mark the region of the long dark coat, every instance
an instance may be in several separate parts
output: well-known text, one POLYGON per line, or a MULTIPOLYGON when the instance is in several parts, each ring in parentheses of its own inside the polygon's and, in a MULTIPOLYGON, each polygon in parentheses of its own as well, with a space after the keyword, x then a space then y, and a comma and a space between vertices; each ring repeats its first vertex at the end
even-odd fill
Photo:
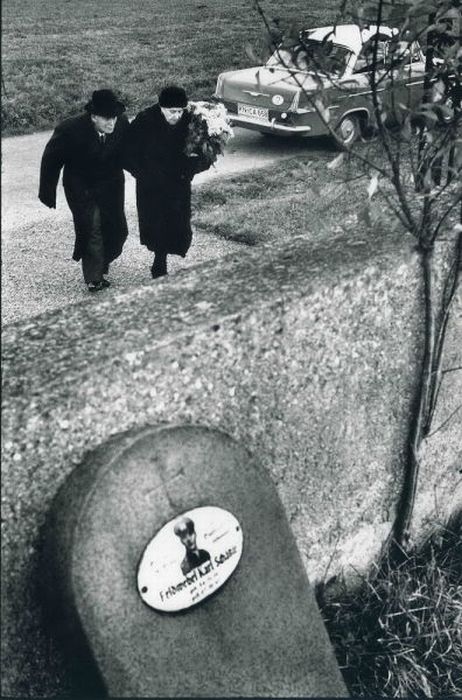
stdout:
POLYGON ((76 117, 67 119, 58 125, 45 148, 41 164, 39 197, 42 202, 51 207, 56 207, 56 191, 61 169, 64 167, 63 180, 65 195, 73 216, 76 237, 73 255, 73 260, 80 260, 85 249, 87 238, 92 226, 94 212, 97 205, 100 209, 106 264, 119 256, 128 233, 127 224, 124 211, 124 183, 125 179, 122 167, 122 144, 128 128, 128 118, 123 114, 118 117, 113 134, 107 134, 105 144, 101 144, 89 114, 83 114, 76 117))
POLYGON ((124 166, 136 179, 136 189, 140 236, 141 243, 154 253, 176 254, 184 257, 189 249, 192 237, 191 222, 191 181, 196 173, 208 168, 210 164, 199 157, 187 157, 184 152, 190 117, 190 113, 185 111, 179 123, 174 126, 168 124, 157 104, 139 113, 130 125, 127 139, 124 166))

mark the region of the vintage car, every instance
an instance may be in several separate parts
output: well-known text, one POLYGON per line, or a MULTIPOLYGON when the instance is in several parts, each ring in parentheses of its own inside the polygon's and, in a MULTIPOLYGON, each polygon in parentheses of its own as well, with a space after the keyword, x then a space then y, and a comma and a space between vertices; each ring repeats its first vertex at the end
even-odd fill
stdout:
POLYGON ((375 64, 374 76, 377 86, 376 93, 391 115, 397 116, 416 104, 422 96, 425 67, 425 58, 417 42, 410 43, 399 40, 398 30, 386 26, 362 28, 356 25, 339 25, 305 30, 299 34, 299 41, 283 42, 264 65, 220 74, 218 78, 214 98, 224 104, 234 125, 267 133, 286 135, 295 134, 306 136, 334 135, 337 145, 347 146, 354 142, 363 130, 375 124, 371 85, 371 73, 375 64))

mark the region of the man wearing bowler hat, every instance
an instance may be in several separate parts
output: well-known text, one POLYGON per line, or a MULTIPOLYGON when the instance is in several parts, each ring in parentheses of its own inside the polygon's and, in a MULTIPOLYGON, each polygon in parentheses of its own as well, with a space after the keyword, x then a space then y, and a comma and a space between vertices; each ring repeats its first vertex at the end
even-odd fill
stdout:
POLYGON ((119 256, 128 233, 124 209, 124 177, 121 158, 123 140, 129 126, 124 106, 110 89, 102 89, 93 92, 92 99, 87 103, 83 114, 65 120, 57 126, 44 151, 41 164, 39 196, 40 201, 50 208, 56 208, 56 191, 60 173, 63 167, 63 183, 65 195, 73 216, 75 232, 74 260, 81 261, 84 280, 90 292, 97 292, 111 285, 104 275, 108 273, 110 263, 119 256))
POLYGON ((167 274, 167 254, 173 254, 185 257, 192 241, 191 218, 191 181, 195 174, 211 165, 200 156, 184 154, 191 115, 187 108, 188 101, 184 89, 173 84, 162 89, 159 95, 159 102, 139 113, 129 127, 124 166, 136 179, 137 208, 141 243, 156 255, 150 271, 154 279, 167 274))

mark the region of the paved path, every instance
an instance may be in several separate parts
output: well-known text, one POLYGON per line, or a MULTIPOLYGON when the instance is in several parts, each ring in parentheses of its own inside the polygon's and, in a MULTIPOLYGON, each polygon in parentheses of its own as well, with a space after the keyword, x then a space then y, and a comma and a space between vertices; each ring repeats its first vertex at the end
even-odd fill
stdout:
MULTIPOLYGON (((56 211, 42 206, 37 197, 40 159, 50 131, 24 136, 6 138, 2 142, 2 320, 4 324, 24 319, 43 312, 83 301, 94 304, 100 296, 89 294, 82 282, 80 266, 71 260, 73 241, 72 219, 60 184, 56 211)), ((114 295, 115 304, 118 294, 126 292, 139 285, 167 283, 192 266, 242 250, 242 244, 224 240, 203 232, 195 232, 192 248, 185 259, 171 256, 169 279, 152 281, 149 272, 152 255, 139 244, 133 178, 127 174, 126 210, 130 233, 122 255, 111 267, 112 288, 101 294, 114 295)), ((332 153, 326 152, 325 145, 311 143, 301 140, 266 138, 257 133, 236 128, 235 138, 230 141, 225 156, 220 158, 216 166, 194 178, 194 186, 225 176, 276 163, 281 159, 309 151, 313 158, 332 158, 332 153)))
MULTIPOLYGON (((45 145, 52 132, 41 132, 30 135, 6 138, 2 140, 2 224, 4 235, 27 224, 58 220, 69 221, 69 215, 61 186, 58 192, 58 204, 56 210, 49 210, 37 200, 40 160, 45 145)), ((196 186, 215 178, 265 166, 282 158, 304 152, 310 147, 305 140, 266 138, 258 133, 236 128, 234 138, 229 142, 225 157, 220 157, 215 167, 197 176, 193 181, 196 186)), ((134 179, 127 173, 127 208, 134 204, 134 179)))

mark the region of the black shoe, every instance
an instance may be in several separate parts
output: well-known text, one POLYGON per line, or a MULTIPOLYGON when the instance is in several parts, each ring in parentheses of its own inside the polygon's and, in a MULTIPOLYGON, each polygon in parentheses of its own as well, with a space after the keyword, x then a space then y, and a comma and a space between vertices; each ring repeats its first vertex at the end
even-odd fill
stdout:
POLYGON ((103 288, 107 288, 111 286, 111 282, 108 280, 104 278, 102 278, 101 283, 103 287, 103 288))
POLYGON ((151 274, 153 279, 168 275, 167 271, 165 268, 157 267, 153 265, 151 268, 151 274))
POLYGON ((99 282, 91 282, 87 284, 88 291, 93 292, 101 291, 101 290, 105 288, 105 286, 102 281, 97 281, 99 282))
POLYGON ((154 279, 160 277, 167 275, 167 255, 163 254, 155 254, 153 263, 151 269, 151 274, 154 279))
POLYGON ((151 274, 154 279, 167 275, 167 266, 166 259, 155 259, 153 264, 151 268, 151 274))

